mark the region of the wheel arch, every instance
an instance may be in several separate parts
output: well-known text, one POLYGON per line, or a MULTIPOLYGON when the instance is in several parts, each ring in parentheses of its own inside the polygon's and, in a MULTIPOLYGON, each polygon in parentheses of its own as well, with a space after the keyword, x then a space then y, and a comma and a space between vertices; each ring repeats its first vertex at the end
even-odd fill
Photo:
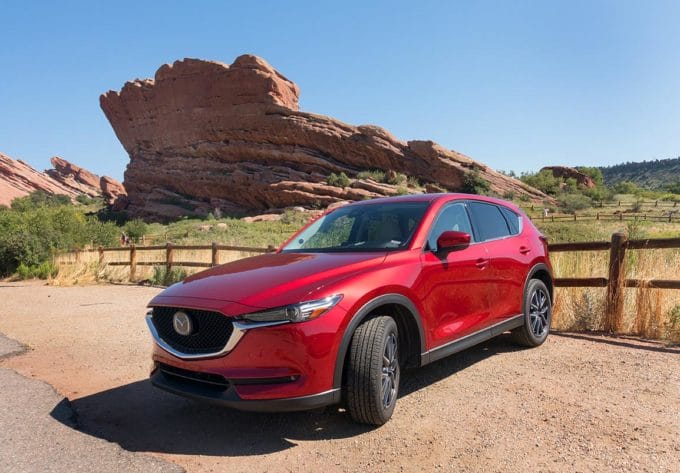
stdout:
POLYGON ((400 343, 405 342, 407 349, 406 366, 420 366, 421 360, 421 354, 425 352, 425 337, 420 314, 415 305, 409 298, 403 295, 394 293, 382 295, 371 299, 362 306, 351 319, 343 334, 337 355, 335 365, 333 387, 340 388, 342 384, 346 359, 354 332, 360 324, 375 315, 389 315, 395 319, 399 333, 400 343))
MULTIPOLYGON (((544 263, 538 263, 532 267, 527 276, 524 285, 526 293, 526 287, 530 280, 535 279, 539 279, 545 284, 549 291, 550 299, 551 304, 554 304, 554 283, 552 274, 550 268, 544 263)), ((523 299, 523 307, 525 302, 523 299)))

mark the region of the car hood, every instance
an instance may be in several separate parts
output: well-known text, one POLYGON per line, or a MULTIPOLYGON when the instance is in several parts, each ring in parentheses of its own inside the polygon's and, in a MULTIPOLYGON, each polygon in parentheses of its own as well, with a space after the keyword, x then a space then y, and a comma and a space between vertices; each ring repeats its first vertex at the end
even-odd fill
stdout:
POLYGON ((149 305, 163 305, 216 308, 220 305, 207 301, 219 301, 239 304, 245 312, 248 308, 271 308, 307 300, 325 286, 355 273, 363 271, 381 264, 386 256, 387 252, 371 252, 369 253, 275 253, 247 258, 229 263, 195 274, 161 292, 149 305), (201 300, 207 303, 201 304, 201 300))

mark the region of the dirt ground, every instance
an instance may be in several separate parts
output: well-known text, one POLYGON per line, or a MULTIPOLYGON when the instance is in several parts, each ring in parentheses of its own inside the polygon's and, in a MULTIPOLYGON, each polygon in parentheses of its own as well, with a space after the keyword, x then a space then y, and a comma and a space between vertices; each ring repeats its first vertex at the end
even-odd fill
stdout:
POLYGON ((504 336, 424 368, 403 374, 402 394, 392 421, 378 429, 355 425, 346 413, 334 408, 321 413, 259 414, 243 413, 200 404, 152 389, 147 381, 151 340, 144 321, 145 305, 158 289, 128 286, 49 287, 36 283, 0 283, 0 332, 31 347, 27 353, 0 361, 0 366, 46 381, 69 399, 77 414, 79 430, 95 437, 118 443, 125 450, 159 455, 194 472, 225 471, 325 471, 549 471, 628 471, 671 472, 680 464, 680 351, 655 342, 581 334, 553 334, 539 349, 518 349, 504 336))

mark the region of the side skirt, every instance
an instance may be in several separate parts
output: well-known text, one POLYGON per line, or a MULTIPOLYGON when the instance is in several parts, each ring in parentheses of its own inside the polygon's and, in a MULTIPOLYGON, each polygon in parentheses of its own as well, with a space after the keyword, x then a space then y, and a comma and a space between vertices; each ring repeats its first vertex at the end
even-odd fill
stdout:
POLYGON ((421 366, 438 360, 459 352, 490 339, 506 331, 522 326, 524 322, 524 315, 520 314, 496 324, 474 333, 427 351, 421 354, 421 366))

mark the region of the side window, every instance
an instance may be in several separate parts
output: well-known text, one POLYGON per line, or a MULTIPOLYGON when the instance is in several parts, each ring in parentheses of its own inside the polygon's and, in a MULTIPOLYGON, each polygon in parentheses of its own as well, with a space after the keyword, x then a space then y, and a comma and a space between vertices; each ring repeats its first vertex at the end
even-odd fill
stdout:
POLYGON ((445 231, 460 231, 468 233, 472 235, 472 229, 464 203, 455 203, 444 208, 431 228, 428 239, 428 248, 434 251, 437 247, 436 242, 438 237, 445 231))
POLYGON ((510 235, 510 230, 506 221, 498 206, 479 202, 470 202, 469 206, 474 227, 479 241, 484 241, 504 237, 510 235))
POLYGON ((521 231, 521 220, 520 216, 513 211, 505 207, 501 206, 500 208, 502 213, 503 213, 510 228, 511 235, 518 235, 521 231))

